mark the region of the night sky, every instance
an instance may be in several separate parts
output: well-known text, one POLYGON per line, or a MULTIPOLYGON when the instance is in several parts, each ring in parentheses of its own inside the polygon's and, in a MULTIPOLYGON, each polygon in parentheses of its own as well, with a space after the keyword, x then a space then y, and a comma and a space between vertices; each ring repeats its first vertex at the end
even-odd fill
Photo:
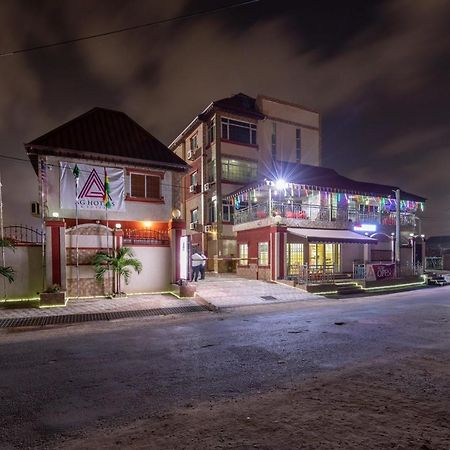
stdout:
MULTIPOLYGON (((249 6, 69 45, 0 58, 0 154, 26 159, 23 144, 95 106, 123 110, 167 145, 211 101, 241 92, 254 96, 259 93, 297 103, 322 113, 323 164, 357 180, 399 185, 405 190, 428 198, 422 229, 428 236, 450 234, 450 76, 450 2, 434 0, 353 1, 341 2, 262 0, 249 6)), ((0 53, 12 50, 88 35, 231 4, 238 1, 186 1, 178 0, 154 1, 92 0, 38 1, 3 0, 0 4, 0 53)), ((0 159, 5 195, 5 215, 8 220, 8 203, 25 195, 17 189, 19 177, 33 177, 31 165, 25 162, 0 159)))

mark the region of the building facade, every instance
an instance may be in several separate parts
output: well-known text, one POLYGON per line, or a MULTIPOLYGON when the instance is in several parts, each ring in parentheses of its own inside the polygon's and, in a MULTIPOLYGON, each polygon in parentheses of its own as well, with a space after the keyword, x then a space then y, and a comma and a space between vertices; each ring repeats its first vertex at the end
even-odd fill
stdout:
POLYGON ((297 105, 263 96, 252 98, 244 94, 238 94, 232 97, 212 102, 206 109, 197 116, 169 146, 175 154, 190 164, 190 169, 182 182, 183 205, 182 210, 183 217, 187 224, 187 232, 191 237, 192 243, 201 247, 208 256, 208 269, 218 272, 234 270, 233 261, 237 256, 236 234, 233 230, 233 218, 234 208, 227 195, 245 185, 256 180, 272 166, 273 161, 283 161, 308 164, 317 166, 321 164, 320 127, 320 118, 318 113, 297 105))
MULTIPOLYGON (((184 227, 183 222, 173 218, 181 204, 179 185, 188 165, 154 137, 124 113, 100 108, 95 108, 28 143, 25 147, 35 172, 39 200, 34 206, 34 214, 41 219, 44 231, 41 235, 42 261, 40 257, 39 245, 34 245, 33 259, 42 263, 34 266, 37 274, 39 265, 43 267, 42 282, 38 290, 56 284, 67 290, 69 296, 82 296, 101 295, 112 292, 112 278, 107 277, 102 284, 96 281, 91 259, 98 251, 111 252, 120 247, 130 247, 144 266, 141 275, 132 274, 130 285, 125 287, 125 292, 148 292, 165 289, 177 279, 175 260, 178 246, 177 242, 184 227)), ((7 237, 20 244, 23 240, 19 234, 21 227, 8 227, 7 237)), ((35 293, 37 281, 33 275, 33 286, 12 292, 11 297, 35 293)), ((22 261, 18 274, 26 269, 27 263, 22 261)))
POLYGON ((416 244, 423 241, 423 236, 419 235, 419 215, 423 211, 425 198, 402 191, 397 187, 355 181, 342 176, 330 169, 297 163, 278 163, 260 179, 230 194, 226 197, 234 206, 234 223, 233 230, 237 235, 238 258, 237 273, 243 277, 270 280, 296 279, 308 282, 341 276, 369 278, 376 275, 366 272, 377 265, 380 271, 392 271, 399 261, 401 266, 395 268, 397 277, 401 273, 417 274, 417 268, 423 261, 417 259, 416 244), (400 253, 396 252, 396 217, 400 217, 400 253), (400 203, 396 198, 397 190, 400 195, 400 203))

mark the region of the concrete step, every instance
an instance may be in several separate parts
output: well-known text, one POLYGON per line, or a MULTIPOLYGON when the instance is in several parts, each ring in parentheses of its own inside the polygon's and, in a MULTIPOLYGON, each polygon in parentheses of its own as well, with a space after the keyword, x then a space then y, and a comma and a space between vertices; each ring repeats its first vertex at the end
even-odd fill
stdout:
POLYGON ((337 286, 337 290, 339 295, 344 295, 359 294, 363 292, 361 286, 356 284, 352 284, 352 285, 337 286))

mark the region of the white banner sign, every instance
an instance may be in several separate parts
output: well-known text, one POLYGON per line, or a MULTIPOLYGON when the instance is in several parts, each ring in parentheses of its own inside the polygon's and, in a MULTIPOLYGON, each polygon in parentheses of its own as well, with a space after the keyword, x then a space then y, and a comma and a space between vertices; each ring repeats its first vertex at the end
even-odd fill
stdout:
MULTIPOLYGON (((107 175, 109 183, 109 198, 110 206, 107 210, 114 211, 121 211, 125 210, 124 194, 124 171, 121 169, 87 165, 85 164, 77 164, 79 171, 78 198, 78 209, 106 210, 104 199, 105 193, 105 175, 107 175)), ((60 184, 60 205, 61 209, 75 209, 76 195, 76 185, 74 172, 75 163, 60 162, 61 171, 60 184)))

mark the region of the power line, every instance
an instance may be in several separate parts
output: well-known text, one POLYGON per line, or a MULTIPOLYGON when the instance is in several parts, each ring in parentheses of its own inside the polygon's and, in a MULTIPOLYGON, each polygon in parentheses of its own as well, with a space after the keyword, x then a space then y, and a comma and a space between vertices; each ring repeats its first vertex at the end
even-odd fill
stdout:
POLYGON ((247 6, 251 4, 259 2, 261 0, 248 0, 242 2, 216 8, 178 16, 146 23, 109 31, 80 37, 31 47, 14 50, 2 53, 0 53, 0 57, 11 56, 24 53, 65 45, 112 35, 163 24, 190 19, 206 15, 218 13, 227 10, 247 6))

